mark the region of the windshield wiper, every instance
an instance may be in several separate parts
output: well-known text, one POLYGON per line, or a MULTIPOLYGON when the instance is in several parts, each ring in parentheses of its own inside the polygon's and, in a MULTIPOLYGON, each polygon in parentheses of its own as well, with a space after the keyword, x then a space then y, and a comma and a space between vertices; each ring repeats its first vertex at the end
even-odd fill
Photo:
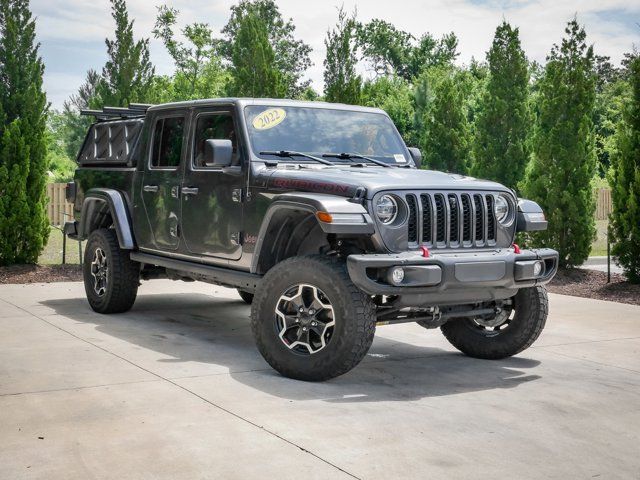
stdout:
POLYGON ((307 158, 323 164, 332 166, 335 165, 331 162, 318 157, 301 152, 284 150, 278 151, 262 151, 258 153, 261 155, 274 155, 272 156, 291 158, 298 156, 307 158))
POLYGON ((377 160, 363 155, 352 153, 341 153, 337 154, 331 153, 321 155, 324 157, 341 159, 343 160, 362 159, 373 163, 383 167, 390 167, 392 166, 382 161, 377 160))

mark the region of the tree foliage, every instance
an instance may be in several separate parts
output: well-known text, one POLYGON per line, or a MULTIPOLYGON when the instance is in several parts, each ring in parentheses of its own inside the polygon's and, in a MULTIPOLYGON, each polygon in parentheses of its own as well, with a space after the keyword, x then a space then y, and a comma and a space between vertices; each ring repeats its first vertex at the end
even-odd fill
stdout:
POLYGON ((528 64, 520 43, 518 29, 503 21, 497 28, 492 45, 487 55, 489 74, 486 86, 480 101, 475 133, 473 175, 494 180, 514 189, 522 179, 529 159, 528 138, 531 120, 528 104, 528 85, 529 81, 528 64))
POLYGON ((229 63, 233 63, 234 51, 240 29, 244 22, 245 17, 249 16, 259 18, 266 29, 268 39, 267 43, 273 48, 273 64, 278 71, 280 79, 286 88, 285 97, 290 98, 296 98, 303 94, 311 82, 302 80, 303 75, 311 65, 310 55, 311 47, 295 37, 295 26, 292 19, 284 20, 274 0, 240 0, 237 4, 231 7, 231 15, 228 22, 222 30, 223 39, 218 41, 218 47, 221 54, 229 63))
POLYGON ((527 176, 526 191, 529 197, 541 204, 549 222, 548 230, 537 234, 535 238, 538 244, 559 250, 561 267, 570 267, 582 264, 589 255, 592 240, 595 234, 594 217, 595 204, 590 183, 595 171, 594 127, 592 118, 595 99, 594 55, 592 47, 587 46, 585 32, 575 19, 570 21, 565 31, 566 35, 560 46, 554 46, 547 60, 544 76, 539 82, 538 115, 534 137, 534 156, 527 176))
POLYGON ((424 72, 421 80, 425 91, 426 103, 421 124, 424 129, 420 141, 420 146, 423 154, 424 162, 427 168, 463 174, 467 173, 471 158, 471 132, 467 117, 467 111, 465 91, 464 73, 452 67, 438 67, 424 72))
POLYGON ((136 41, 133 34, 133 20, 130 21, 125 0, 111 0, 112 16, 116 23, 115 38, 105 40, 108 59, 102 71, 102 77, 98 85, 97 90, 101 105, 118 106, 125 106, 133 102, 145 102, 154 73, 154 69, 149 56, 149 39, 143 39, 136 41))
POLYGON ((356 73, 357 55, 357 24, 355 11, 350 17, 341 7, 338 12, 338 21, 334 28, 328 30, 324 41, 326 49, 326 56, 324 62, 325 99, 330 102, 336 102, 356 105, 362 103, 362 77, 356 73))
POLYGON ((262 18, 250 10, 239 22, 232 48, 232 65, 231 70, 233 78, 233 93, 237 96, 283 98, 287 95, 287 85, 280 71, 274 64, 275 53, 269 42, 267 27, 262 18))
POLYGON ((213 98, 225 94, 230 80, 228 74, 222 66, 221 61, 216 52, 216 42, 214 38, 212 29, 207 23, 194 23, 186 26, 180 31, 188 43, 181 42, 176 39, 175 27, 179 13, 176 9, 160 5, 153 32, 155 37, 162 40, 169 54, 173 59, 176 71, 173 77, 163 76, 154 78, 151 90, 150 101, 157 103, 179 100, 185 100, 201 98, 213 98))
POLYGON ((0 0, 0 264, 5 265, 17 263, 35 263, 48 238, 49 226, 46 211, 46 198, 45 189, 47 169, 45 131, 48 105, 42 84, 44 66, 39 54, 39 45, 35 39, 35 23, 30 12, 28 0, 0 0))
POLYGON ((458 40, 454 33, 445 34, 441 39, 436 39, 430 33, 425 33, 418 39, 407 32, 398 29, 388 22, 378 19, 374 19, 366 24, 358 24, 358 39, 361 46, 364 59, 368 61, 376 75, 397 75, 408 81, 412 81, 423 71, 430 68, 451 64, 458 56, 457 48, 458 40))
POLYGON ((380 108, 387 112, 405 141, 410 146, 417 145, 416 133, 414 129, 414 114, 413 97, 411 85, 402 78, 394 76, 384 76, 371 81, 365 82, 362 92, 362 101, 363 105, 380 108))
POLYGON ((616 148, 612 157, 612 166, 609 176, 609 182, 612 187, 613 212, 610 221, 610 234, 614 243, 612 251, 622 266, 628 279, 634 283, 640 283, 640 57, 636 56, 628 64, 629 79, 631 86, 623 111, 622 118, 617 124, 615 136, 615 142, 616 148))

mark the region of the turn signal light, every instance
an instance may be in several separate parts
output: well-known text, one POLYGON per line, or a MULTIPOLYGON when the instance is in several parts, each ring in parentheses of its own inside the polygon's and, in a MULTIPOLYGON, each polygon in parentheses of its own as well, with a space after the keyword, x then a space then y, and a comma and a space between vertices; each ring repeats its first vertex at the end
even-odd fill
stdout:
POLYGON ((317 219, 325 223, 331 223, 333 219, 331 215, 332 214, 330 214, 326 212, 320 211, 316 213, 317 219))

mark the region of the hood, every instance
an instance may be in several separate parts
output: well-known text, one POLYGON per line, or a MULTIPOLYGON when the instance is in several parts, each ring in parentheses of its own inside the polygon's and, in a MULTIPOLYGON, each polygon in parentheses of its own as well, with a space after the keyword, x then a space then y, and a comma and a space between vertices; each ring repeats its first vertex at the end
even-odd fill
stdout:
POLYGON ((351 167, 347 166, 327 167, 316 165, 310 167, 294 168, 290 167, 266 168, 260 168, 256 179, 258 186, 272 190, 301 191, 332 194, 349 197, 353 196, 358 188, 364 187, 367 192, 367 198, 371 198, 380 191, 395 190, 417 190, 421 189, 446 190, 474 190, 509 191, 509 189, 498 183, 455 174, 444 173, 436 171, 401 168, 363 167, 351 167))

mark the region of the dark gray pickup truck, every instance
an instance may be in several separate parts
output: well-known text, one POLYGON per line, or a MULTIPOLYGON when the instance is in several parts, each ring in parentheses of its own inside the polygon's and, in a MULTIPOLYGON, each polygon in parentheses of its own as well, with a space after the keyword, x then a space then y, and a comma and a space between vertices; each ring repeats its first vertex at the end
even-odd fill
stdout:
POLYGON ((258 349, 271 366, 288 377, 307 380, 325 380, 345 373, 358 364, 368 351, 377 325, 414 322, 428 329, 438 327, 455 347, 469 356, 496 360, 521 352, 535 341, 545 324, 548 307, 544 286, 557 271, 558 253, 549 249, 521 250, 513 243, 516 232, 546 229, 546 218, 537 203, 517 198, 513 191, 499 184, 458 175, 419 169, 422 154, 415 148, 407 148, 386 112, 377 109, 317 102, 229 98, 150 106, 140 105, 83 112, 97 117, 78 156, 79 166, 66 194, 74 203, 75 220, 64 227, 71 238, 88 239, 84 257, 84 279, 89 305, 99 313, 124 312, 133 306, 140 281, 158 278, 206 282, 236 288, 244 301, 252 304, 251 325, 258 349))

